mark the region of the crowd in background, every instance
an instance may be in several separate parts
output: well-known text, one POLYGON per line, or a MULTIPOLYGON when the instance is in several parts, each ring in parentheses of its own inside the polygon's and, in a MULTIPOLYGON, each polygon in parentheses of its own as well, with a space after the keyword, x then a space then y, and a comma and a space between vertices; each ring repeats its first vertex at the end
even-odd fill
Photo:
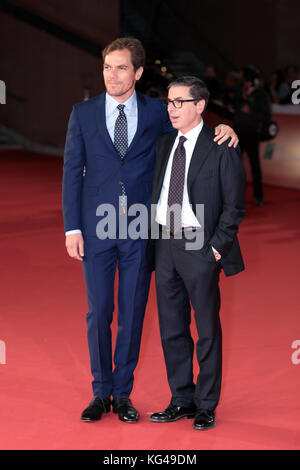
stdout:
MULTIPOLYGON (((235 71, 229 72, 223 82, 218 79, 215 70, 213 66, 206 66, 203 78, 211 93, 211 99, 218 101, 224 105, 228 109, 233 111, 238 108, 242 99, 243 70, 237 72, 235 71)), ((256 68, 260 86, 266 91, 269 96, 271 102, 284 105, 287 104, 291 104, 291 96, 293 92, 292 84, 295 80, 300 79, 300 72, 297 66, 293 65, 289 65, 284 68, 274 71, 269 78, 266 78, 262 72, 256 68)))
MULTIPOLYGON (((233 112, 240 107, 243 100, 242 96, 243 82, 244 82, 243 71, 247 67, 238 71, 232 71, 228 72, 224 80, 220 80, 216 73, 214 66, 206 65, 202 78, 205 82, 210 92, 212 100, 225 107, 228 111, 233 112)), ((257 71, 257 76, 259 79, 259 86, 263 88, 269 96, 270 102, 284 105, 291 104, 291 96, 293 92, 292 83, 296 80, 300 80, 300 69, 294 65, 289 65, 283 68, 273 71, 269 77, 265 77, 264 73, 256 67, 250 66, 257 71)), ((166 88, 172 76, 166 72, 161 72, 160 66, 153 65, 147 66, 144 74, 142 86, 142 91, 153 97, 162 98, 166 98, 166 88)))
MULTIPOLYGON (((202 78, 210 92, 210 97, 208 109, 217 115, 223 120, 226 118, 239 136, 239 145, 243 155, 244 151, 248 156, 251 168, 253 183, 253 193, 255 204, 259 206, 264 205, 264 201, 259 152, 259 144, 263 141, 273 140, 278 132, 277 122, 272 119, 272 103, 284 105, 292 103, 291 97, 294 91, 292 85, 294 81, 300 78, 298 67, 291 65, 279 70, 274 71, 269 78, 265 77, 262 71, 250 64, 238 71, 230 71, 223 81, 219 79, 213 66, 208 64, 204 70, 202 78)), ((153 65, 145 70, 144 88, 142 91, 155 98, 166 98, 168 84, 172 78, 171 74, 166 72, 162 73, 162 69, 153 65)))

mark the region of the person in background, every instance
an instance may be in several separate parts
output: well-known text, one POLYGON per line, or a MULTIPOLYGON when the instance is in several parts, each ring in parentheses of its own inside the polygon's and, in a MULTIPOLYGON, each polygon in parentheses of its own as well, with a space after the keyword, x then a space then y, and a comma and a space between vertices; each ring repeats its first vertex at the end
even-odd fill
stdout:
POLYGON ((259 157, 259 151, 260 135, 263 125, 271 120, 271 103, 268 95, 261 85, 260 80, 261 74, 254 66, 248 66, 243 69, 242 80, 242 101, 240 106, 235 112, 233 120, 233 126, 238 135, 240 140, 239 144, 242 152, 246 152, 250 162, 253 184, 253 194, 256 206, 262 206, 264 202, 262 183, 262 175, 259 157))
POLYGON ((207 87, 210 93, 211 99, 214 100, 219 100, 221 96, 221 84, 216 75, 215 69, 213 65, 209 65, 205 67, 204 74, 204 80, 207 87))

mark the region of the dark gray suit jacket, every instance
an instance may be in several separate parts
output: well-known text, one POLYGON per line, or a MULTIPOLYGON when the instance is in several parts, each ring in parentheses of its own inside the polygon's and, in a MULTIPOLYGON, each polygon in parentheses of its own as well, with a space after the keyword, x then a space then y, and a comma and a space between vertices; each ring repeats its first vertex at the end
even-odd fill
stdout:
MULTIPOLYGON (((214 142, 214 131, 205 124, 204 125, 195 146, 189 168, 187 181, 189 201, 196 216, 196 204, 204 204, 204 245, 200 251, 213 262, 215 262, 211 247, 213 246, 222 256, 220 262, 227 277, 244 271, 244 264, 237 236, 238 228, 245 214, 246 206, 245 198, 246 176, 239 149, 229 148, 228 141, 220 145, 214 142)), ((165 172, 172 147, 178 132, 176 131, 161 135, 157 145, 151 204, 157 204, 159 199, 165 172)), ((147 260, 150 271, 155 269, 155 240, 149 240, 147 248, 147 260)), ((199 221, 203 227, 203 221, 199 221)))

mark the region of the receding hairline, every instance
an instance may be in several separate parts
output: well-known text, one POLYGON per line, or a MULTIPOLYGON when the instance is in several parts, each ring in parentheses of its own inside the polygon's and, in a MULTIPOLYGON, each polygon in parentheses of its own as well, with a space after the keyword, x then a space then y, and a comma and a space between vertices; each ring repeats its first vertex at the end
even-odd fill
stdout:
POLYGON ((103 49, 102 54, 103 64, 106 56, 112 52, 117 51, 128 50, 130 54, 132 64, 135 70, 141 67, 144 68, 146 59, 145 50, 140 40, 136 38, 130 37, 121 37, 123 38, 118 38, 110 43, 103 49))
MULTIPOLYGON (((103 64, 107 63, 106 62, 106 59, 109 55, 114 53, 115 52, 121 52, 127 50, 129 54, 130 63, 134 66, 132 60, 132 56, 131 51, 127 48, 125 47, 121 49, 117 49, 107 52, 109 53, 106 53, 103 59, 103 64)), ((127 64, 122 64, 125 65, 127 64)))
MULTIPOLYGON (((191 86, 187 85, 176 84, 172 85, 171 85, 167 87, 168 92, 171 88, 179 88, 177 87, 187 88, 190 96, 192 97, 191 93, 190 92, 191 86)), ((180 99, 184 99, 183 97, 179 96, 176 98, 180 99)))
MULTIPOLYGON (((193 76, 181 76, 170 82, 167 87, 168 91, 174 87, 185 87, 189 89, 189 93, 190 97, 194 99, 194 104, 195 104, 201 101, 205 101, 205 106, 203 112, 206 110, 210 95, 209 91, 204 81, 197 77, 193 76)), ((179 99, 179 97, 176 98, 179 99)))

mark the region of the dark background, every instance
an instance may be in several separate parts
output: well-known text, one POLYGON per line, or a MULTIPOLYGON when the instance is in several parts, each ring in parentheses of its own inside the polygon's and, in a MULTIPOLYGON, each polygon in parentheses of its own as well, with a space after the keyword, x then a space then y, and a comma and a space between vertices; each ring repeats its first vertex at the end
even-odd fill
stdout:
POLYGON ((219 78, 223 80, 229 71, 238 71, 240 67, 251 63, 262 69, 267 81, 273 70, 292 64, 300 65, 299 28, 300 2, 296 0, 257 0, 244 2, 237 0, 218 1, 186 0, 155 0, 149 1, 129 0, 18 0, 13 2, 0 0, 0 79, 6 83, 7 93, 6 105, 0 105, 0 126, 17 139, 42 145, 50 151, 60 153, 63 148, 68 118, 73 104, 103 92, 101 49, 118 36, 135 36, 142 40, 147 52, 147 67, 139 88, 144 91, 152 84, 162 86, 173 76, 188 73, 203 76, 205 66, 213 65, 219 78), (166 71, 161 73, 161 66, 166 67, 166 71), (154 65, 156 60, 160 60, 160 64, 154 65))

